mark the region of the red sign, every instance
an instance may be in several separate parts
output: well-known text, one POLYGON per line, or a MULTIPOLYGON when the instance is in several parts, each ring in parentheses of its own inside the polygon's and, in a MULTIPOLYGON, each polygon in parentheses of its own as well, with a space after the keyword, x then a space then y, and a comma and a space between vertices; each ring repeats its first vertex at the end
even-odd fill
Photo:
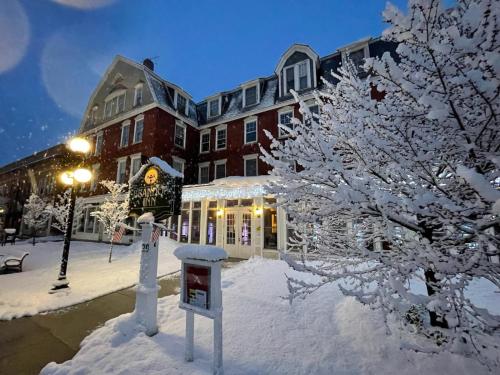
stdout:
POLYGON ((210 267, 185 263, 184 266, 185 283, 184 288, 184 303, 208 310, 210 309, 210 267))

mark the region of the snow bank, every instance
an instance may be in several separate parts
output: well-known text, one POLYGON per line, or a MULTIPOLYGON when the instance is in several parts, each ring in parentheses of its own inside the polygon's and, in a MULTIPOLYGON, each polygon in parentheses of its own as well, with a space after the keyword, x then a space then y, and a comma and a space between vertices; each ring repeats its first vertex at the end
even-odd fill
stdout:
POLYGON ((178 248, 174 251, 174 255, 180 260, 189 259, 194 259, 210 261, 216 261, 223 260, 228 258, 227 252, 223 249, 218 247, 205 245, 185 245, 178 248))
MULTIPOLYGON (((63 242, 53 242, 39 243, 34 247, 27 243, 21 243, 14 246, 0 247, 0 253, 7 255, 17 255, 25 251, 32 253, 24 261, 22 273, 0 274, 0 320, 11 319, 66 307, 92 299, 137 284, 140 264, 140 242, 129 246, 115 246, 115 256, 111 264, 107 260, 109 248, 109 244, 72 241, 69 257, 68 270, 68 279, 70 283, 70 289, 53 294, 47 293, 58 276, 62 250, 63 242)), ((180 261, 172 254, 178 243, 162 237, 160 242, 158 276, 162 276, 180 269, 180 261)))
MULTIPOLYGON (((284 262, 254 259, 224 271, 222 277, 224 309, 223 323, 224 341, 224 365, 226 374, 329 374, 345 375, 356 374, 373 374, 396 375, 428 374, 479 375, 488 372, 475 361, 449 354, 430 355, 400 350, 398 335, 386 336, 381 316, 349 298, 343 297, 333 284, 321 288, 307 299, 289 305, 287 300, 281 297, 287 295, 285 272, 301 277, 290 270, 284 262)), ((42 371, 42 375, 79 374, 211 374, 212 348, 212 320, 196 316, 194 362, 184 363, 185 312, 178 308, 179 296, 169 296, 159 300, 159 333, 151 338, 140 332, 135 325, 132 314, 126 314, 107 322, 105 326, 95 331, 83 341, 80 350, 73 359, 62 364, 49 363, 42 371)))

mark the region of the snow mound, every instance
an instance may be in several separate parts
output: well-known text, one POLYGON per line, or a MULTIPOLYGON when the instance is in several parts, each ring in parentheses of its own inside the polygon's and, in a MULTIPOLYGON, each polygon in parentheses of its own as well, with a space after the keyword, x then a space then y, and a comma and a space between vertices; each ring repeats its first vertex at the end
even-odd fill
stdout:
POLYGON ((210 261, 214 262, 216 261, 223 260, 228 258, 227 252, 223 249, 218 247, 205 245, 186 245, 179 247, 174 251, 174 255, 180 260, 189 259, 194 259, 210 261))

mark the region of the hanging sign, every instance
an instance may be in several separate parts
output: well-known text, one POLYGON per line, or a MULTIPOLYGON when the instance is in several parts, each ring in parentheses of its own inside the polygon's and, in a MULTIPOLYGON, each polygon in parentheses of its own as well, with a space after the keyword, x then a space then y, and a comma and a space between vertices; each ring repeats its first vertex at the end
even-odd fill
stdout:
POLYGON ((157 158, 151 158, 148 164, 142 166, 138 173, 130 181, 129 197, 131 213, 135 213, 140 215, 146 212, 152 212, 156 221, 161 220, 180 213, 182 190, 182 175, 171 168, 168 164, 157 158))

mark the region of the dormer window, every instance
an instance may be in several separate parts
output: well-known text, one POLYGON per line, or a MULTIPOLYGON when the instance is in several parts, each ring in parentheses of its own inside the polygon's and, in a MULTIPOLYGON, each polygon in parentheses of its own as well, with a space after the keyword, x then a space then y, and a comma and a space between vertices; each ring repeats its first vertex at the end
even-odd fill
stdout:
POLYGON ((245 107, 251 106, 260 103, 260 80, 255 80, 244 84, 242 84, 242 91, 243 95, 242 102, 242 106, 245 107))
POLYGON ((298 63, 288 67, 285 67, 284 71, 285 81, 286 87, 285 94, 289 94, 291 90, 300 91, 311 87, 311 83, 310 64, 310 60, 305 60, 298 63))
POLYGON ((134 106, 141 106, 143 103, 143 84, 141 83, 137 85, 136 85, 135 89, 134 98, 134 106))
POLYGON ((370 57, 369 50, 369 39, 363 40, 352 44, 341 49, 342 55, 342 64, 346 65, 349 60, 351 61, 358 73, 363 73, 364 71, 362 67, 365 59, 370 57))
POLYGON ((210 118, 215 117, 220 115, 220 97, 217 97, 219 98, 209 100, 207 103, 208 114, 208 118, 210 118))
POLYGON ((176 105, 177 111, 183 114, 184 115, 186 115, 187 105, 187 99, 183 96, 181 94, 177 93, 176 98, 176 105))
POLYGON ((119 113, 123 112, 125 109, 125 94, 126 96, 125 90, 121 90, 108 96, 105 102, 104 111, 104 118, 110 118, 114 116, 119 113))

